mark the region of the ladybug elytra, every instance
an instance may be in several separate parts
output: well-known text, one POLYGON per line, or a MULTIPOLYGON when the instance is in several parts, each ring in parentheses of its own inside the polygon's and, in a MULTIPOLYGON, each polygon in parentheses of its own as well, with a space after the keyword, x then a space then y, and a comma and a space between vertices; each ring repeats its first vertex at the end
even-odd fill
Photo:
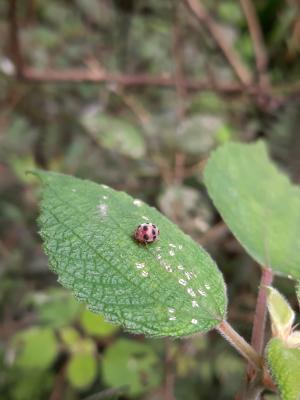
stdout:
POLYGON ((157 240, 159 236, 160 232, 157 226, 153 224, 148 222, 149 223, 144 223, 139 225, 136 229, 134 233, 134 236, 137 241, 143 244, 146 244, 151 243, 157 240))

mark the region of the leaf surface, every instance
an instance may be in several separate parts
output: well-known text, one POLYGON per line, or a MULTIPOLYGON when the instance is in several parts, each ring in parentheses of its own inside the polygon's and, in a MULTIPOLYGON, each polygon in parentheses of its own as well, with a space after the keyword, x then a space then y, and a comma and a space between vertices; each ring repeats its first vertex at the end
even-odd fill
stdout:
POLYGON ((223 278, 213 261, 206 252, 189 237, 156 210, 122 192, 118 192, 103 185, 61 174, 46 172, 37 172, 43 184, 43 199, 41 203, 40 232, 44 242, 44 248, 49 257, 50 264, 64 286, 70 288, 78 299, 86 303, 91 311, 103 314, 108 321, 123 325, 129 331, 155 336, 183 336, 212 329, 225 318, 227 302, 223 278), (138 244, 133 238, 134 229, 140 224, 147 221, 157 224, 161 232, 159 240, 149 245, 138 244))
POLYGON ((268 343, 267 350, 267 358, 269 367, 280 392, 282 400, 298 400, 300 396, 300 349, 287 347, 281 339, 274 338, 268 343))
POLYGON ((253 144, 229 143, 216 150, 208 161, 204 174, 204 180, 210 196, 224 220, 236 237, 256 261, 262 265, 268 265, 278 274, 296 278, 300 278, 300 188, 290 183, 289 179, 276 168, 269 158, 264 143, 259 141, 253 144))
POLYGON ((130 394, 135 395, 141 394, 148 391, 153 388, 160 385, 162 376, 162 371, 160 367, 160 361, 158 357, 151 347, 147 344, 125 339, 119 339, 107 349, 103 357, 102 366, 102 370, 103 378, 107 385, 114 388, 123 387, 127 387, 130 394))

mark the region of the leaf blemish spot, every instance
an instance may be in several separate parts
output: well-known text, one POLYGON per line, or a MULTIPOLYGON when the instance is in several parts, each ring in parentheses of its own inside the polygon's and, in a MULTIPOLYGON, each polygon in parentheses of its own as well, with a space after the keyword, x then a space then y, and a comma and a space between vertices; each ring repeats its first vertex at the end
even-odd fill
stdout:
POLYGON ((109 199, 108 198, 108 197, 104 195, 101 197, 105 200, 109 199))
POLYGON ((97 206, 98 210, 99 210, 102 217, 106 217, 107 216, 108 206, 107 204, 100 204, 98 205, 97 206))
POLYGON ((75 189, 71 189, 73 190, 71 191, 75 193, 77 190, 75 189))
POLYGON ((108 189, 110 188, 106 185, 102 184, 101 187, 104 189, 108 189))
POLYGON ((142 220, 143 219, 147 221, 149 220, 149 218, 145 216, 142 216, 142 220))
POLYGON ((138 199, 134 199, 133 204, 138 207, 141 207, 142 205, 142 201, 138 199))
POLYGON ((170 242, 169 246, 175 248, 176 248, 176 245, 175 245, 171 243, 170 242))

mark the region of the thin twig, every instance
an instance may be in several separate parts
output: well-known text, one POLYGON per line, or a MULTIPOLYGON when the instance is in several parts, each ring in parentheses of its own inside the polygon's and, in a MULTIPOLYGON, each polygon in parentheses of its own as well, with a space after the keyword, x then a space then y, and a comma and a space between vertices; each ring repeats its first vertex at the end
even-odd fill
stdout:
MULTIPOLYGON (((262 355, 264 350, 265 338, 265 333, 267 310, 267 295, 266 286, 272 285, 273 277, 272 269, 265 267, 262 268, 262 273, 257 300, 253 323, 251 342, 252 347, 256 350, 258 354, 262 355)), ((247 368, 247 379, 249 383, 252 380, 255 373, 250 363, 247 368)))
POLYGON ((185 117, 185 101, 187 92, 186 88, 184 84, 184 54, 183 56, 184 45, 181 31, 180 18, 180 9, 181 3, 176 3, 175 6, 174 16, 173 41, 173 53, 175 69, 175 78, 177 97, 178 102, 177 111, 178 116, 181 121, 185 117))
MULTIPOLYGON (((80 69, 59 69, 61 70, 47 69, 40 70, 33 68, 27 67, 23 69, 23 77, 24 81, 47 83, 48 82, 61 82, 102 83, 116 83, 125 86, 154 86, 170 88, 176 87, 176 80, 168 74, 155 76, 146 74, 114 74, 100 70, 90 70, 86 68, 80 69)), ((234 82, 227 83, 221 82, 213 85, 209 82, 189 79, 184 79, 181 84, 188 90, 194 91, 203 90, 211 90, 229 94, 237 94, 242 92, 243 88, 238 84, 234 82)), ((255 92, 254 87, 250 92, 255 92)))
POLYGON ((19 32, 17 18, 17 0, 9 0, 8 10, 9 30, 10 51, 10 55, 16 69, 16 75, 21 78, 22 73, 23 63, 19 36, 19 32))
POLYGON ((262 88, 267 89, 269 88, 269 78, 267 73, 268 59, 267 52, 261 28, 256 12, 253 2, 250 0, 240 0, 240 2, 246 18, 255 53, 256 65, 259 77, 259 83, 262 88))
POLYGON ((261 370, 263 366, 263 361, 261 356, 246 342, 244 338, 237 333, 227 321, 222 321, 216 328, 217 331, 237 350, 243 357, 247 359, 250 364, 257 370, 261 370))
POLYGON ((239 56, 239 55, 227 41, 224 34, 219 26, 210 15, 206 10, 200 0, 184 0, 188 7, 199 21, 204 24, 207 29, 223 53, 228 62, 232 68, 234 72, 242 84, 248 86, 252 81, 252 77, 248 69, 239 56))
POLYGON ((169 338, 168 337, 165 341, 165 380, 163 388, 164 396, 164 400, 175 400, 174 391, 175 375, 173 369, 173 365, 171 351, 171 342, 169 338))

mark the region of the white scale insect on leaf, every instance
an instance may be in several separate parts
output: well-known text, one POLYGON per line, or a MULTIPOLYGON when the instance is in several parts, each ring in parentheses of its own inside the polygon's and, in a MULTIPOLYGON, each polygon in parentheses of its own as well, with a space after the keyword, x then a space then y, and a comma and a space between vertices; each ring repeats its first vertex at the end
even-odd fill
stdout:
POLYGON ((172 250, 169 251, 170 256, 175 256, 175 252, 172 250))
POLYGON ((196 302, 198 301, 192 300, 192 306, 193 308, 198 307, 199 307, 199 304, 196 302))
POLYGON ((182 285, 185 286, 186 286, 187 282, 185 280, 181 279, 180 278, 178 282, 182 285))
POLYGON ((136 263, 136 267, 137 269, 141 269, 145 267, 145 264, 143 263, 136 263))
POLYGON ((188 280, 191 280, 193 275, 191 275, 193 274, 189 272, 185 272, 185 275, 188 280))
POLYGON ((197 319, 193 319, 192 318, 191 323, 196 325, 198 322, 198 320, 197 319))
POLYGON ((169 319, 170 321, 175 320, 176 320, 176 316, 170 316, 169 319))
POLYGON ((210 290, 210 288, 209 284, 206 284, 204 285, 207 290, 210 290))
POLYGON ((205 291, 201 289, 198 289, 198 293, 202 296, 206 297, 207 295, 205 291))
POLYGON ((175 311, 175 309, 171 307, 169 308, 168 309, 169 314, 170 313, 174 313, 175 311))
POLYGON ((184 267, 181 265, 179 265, 177 266, 178 270, 184 270, 184 267))
POLYGON ((148 277, 149 273, 146 271, 142 271, 141 275, 144 277, 148 277))
POLYGON ((196 294, 192 288, 187 288, 187 291, 190 296, 195 297, 196 297, 196 294))

